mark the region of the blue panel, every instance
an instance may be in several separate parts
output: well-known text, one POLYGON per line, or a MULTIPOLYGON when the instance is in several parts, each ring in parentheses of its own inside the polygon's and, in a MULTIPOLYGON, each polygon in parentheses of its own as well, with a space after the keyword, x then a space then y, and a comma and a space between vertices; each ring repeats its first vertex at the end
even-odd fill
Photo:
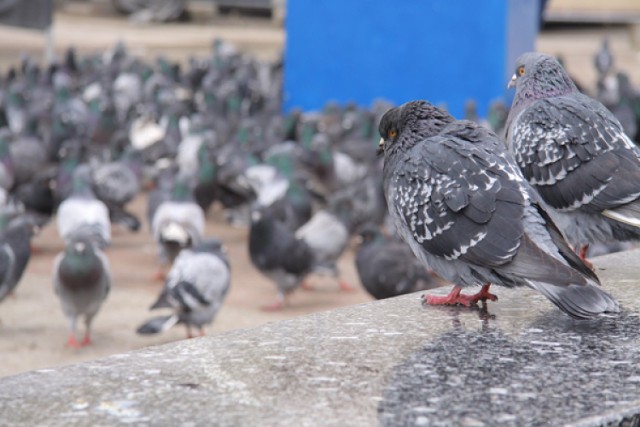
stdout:
MULTIPOLYGON (((447 1, 425 0, 288 0, 285 69, 285 108, 300 107, 306 110, 319 110, 329 100, 343 102, 354 101, 362 105, 370 105, 373 99, 382 97, 398 103, 420 98, 425 98, 436 104, 444 103, 455 116, 462 117, 465 100, 472 98, 477 99, 480 114, 484 114, 490 101, 505 94, 506 82, 507 19, 538 19, 531 16, 514 16, 519 10, 507 8, 508 0, 451 0, 447 1)), ((535 34, 526 34, 528 44, 532 49, 535 34)), ((509 0, 516 2, 533 2, 537 4, 537 0, 509 0)))

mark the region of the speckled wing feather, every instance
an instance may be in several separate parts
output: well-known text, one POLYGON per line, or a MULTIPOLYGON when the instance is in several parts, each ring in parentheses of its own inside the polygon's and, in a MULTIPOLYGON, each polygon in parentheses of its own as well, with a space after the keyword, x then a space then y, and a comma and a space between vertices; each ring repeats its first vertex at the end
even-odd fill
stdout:
POLYGON ((580 93, 575 93, 568 96, 542 99, 533 103, 519 115, 512 127, 508 140, 515 141, 512 149, 515 158, 525 177, 537 189, 544 200, 554 208, 565 211, 580 209, 586 212, 598 213, 606 209, 612 209, 637 199, 640 194, 640 153, 623 131, 621 126, 608 110, 592 99, 580 93))
POLYGON ((521 179, 504 157, 490 155, 492 149, 500 150, 497 146, 474 144, 452 135, 445 134, 430 138, 408 152, 403 172, 396 175, 392 184, 394 188, 395 207, 416 241, 431 254, 448 259, 457 259, 479 265, 494 266, 502 265, 512 260, 518 249, 523 232, 524 198, 521 179))

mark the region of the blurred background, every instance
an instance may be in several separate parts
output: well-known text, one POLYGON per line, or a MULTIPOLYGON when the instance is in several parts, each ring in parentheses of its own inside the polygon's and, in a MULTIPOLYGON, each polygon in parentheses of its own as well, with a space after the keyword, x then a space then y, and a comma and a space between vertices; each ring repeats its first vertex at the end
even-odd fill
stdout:
MULTIPOLYGON (((378 121, 388 107, 413 99, 426 99, 448 108, 457 117, 475 120, 501 133, 511 101, 506 87, 518 55, 533 49, 558 56, 580 87, 610 108, 637 142, 640 115, 640 1, 514 0, 427 2, 392 1, 230 0, 151 1, 139 0, 0 0, 0 165, 2 243, 12 247, 6 230, 25 217, 38 226, 28 254, 15 249, 16 257, 29 259, 17 286, 0 299, 0 376, 79 361, 185 338, 185 329, 176 326, 159 335, 139 335, 135 330, 153 315, 148 309, 159 297, 172 262, 167 243, 187 247, 204 238, 217 238, 225 248, 231 274, 230 289, 217 298, 221 307, 207 333, 217 333, 442 285, 441 281, 411 264, 412 256, 385 225, 386 207, 381 196, 381 162, 375 155, 378 121), (104 203, 110 213, 110 236, 104 252, 111 265, 111 290, 93 324, 92 344, 81 348, 66 346, 69 322, 54 291, 56 256, 73 247, 61 231, 60 207, 79 187, 73 171, 82 163, 89 165, 94 198, 104 203), (279 310, 262 310, 276 295, 277 269, 307 249, 313 254, 310 267, 298 260, 300 286, 279 310), (163 202, 193 203, 196 214, 183 217, 178 208, 166 207, 167 218, 154 217, 163 202), (275 240, 259 233, 259 217, 272 218, 275 240), (186 201, 177 197, 180 182, 190 190, 186 201), (283 250, 278 243, 290 239, 302 245, 283 250), (194 221, 200 215, 205 219, 201 227, 194 221), (272 243, 251 246, 252 241, 272 243)), ((75 211, 90 212, 89 204, 75 211)))

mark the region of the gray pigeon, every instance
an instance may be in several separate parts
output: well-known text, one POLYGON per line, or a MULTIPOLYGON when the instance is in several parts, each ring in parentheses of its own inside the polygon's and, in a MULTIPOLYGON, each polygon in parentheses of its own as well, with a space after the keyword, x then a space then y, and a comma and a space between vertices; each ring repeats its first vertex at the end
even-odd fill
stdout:
POLYGON ((59 234, 67 244, 77 235, 90 236, 101 249, 108 246, 111 239, 111 228, 108 208, 104 203, 96 198, 91 187, 91 179, 89 165, 80 165, 73 172, 73 193, 61 203, 57 212, 57 225, 59 234))
POLYGON ((339 286, 341 290, 350 291, 354 289, 342 279, 337 263, 338 260, 345 250, 349 241, 350 235, 348 226, 345 223, 346 219, 328 209, 323 209, 315 213, 310 220, 298 229, 295 233, 295 237, 301 240, 307 244, 313 253, 313 271, 316 273, 323 273, 327 272, 338 281, 339 286))
POLYGON ((174 183, 171 198, 163 202, 157 207, 152 220, 152 233, 155 240, 159 245, 162 264, 171 264, 182 249, 199 244, 204 235, 205 217, 202 208, 196 203, 189 185, 190 178, 186 176, 180 176, 174 183))
POLYGON ((507 123, 507 144, 524 176, 551 208, 550 214, 565 236, 584 258, 588 244, 640 239, 640 152, 623 130, 619 121, 599 102, 579 92, 563 68, 553 57, 537 53, 526 53, 516 61, 516 72, 509 85, 517 88, 507 123))
POLYGON ((614 59, 610 49, 610 44, 608 38, 604 38, 602 41, 602 45, 600 49, 594 56, 594 64, 596 69, 598 73, 598 77, 602 78, 606 75, 613 69, 614 59))
POLYGON ((488 291, 491 284, 509 287, 528 286, 542 293, 568 315, 577 318, 591 318, 606 312, 619 311, 617 302, 600 288, 597 276, 573 252, 551 221, 536 193, 527 183, 501 141, 493 132, 468 121, 457 121, 445 112, 424 101, 414 101, 388 111, 382 119, 378 130, 382 136, 380 149, 385 155, 383 181, 390 214, 399 234, 425 266, 456 285, 447 297, 425 296, 425 304, 471 305, 481 301, 498 299, 488 291), (474 295, 461 295, 461 287, 482 285, 481 291, 474 295))
POLYGON ((140 192, 140 185, 139 178, 142 168, 142 156, 140 152, 128 148, 124 153, 121 159, 105 163, 95 164, 92 168, 92 176, 93 188, 96 194, 97 198, 105 203, 109 209, 111 219, 114 223, 121 222, 131 230, 136 232, 140 227, 140 221, 132 214, 125 210, 125 205, 131 201, 140 192))
POLYGON ((412 253, 410 248, 403 242, 386 238, 378 226, 367 224, 360 230, 359 235, 362 240, 356 254, 355 262, 359 278, 366 291, 376 299, 383 299, 445 285, 446 283, 430 273, 412 253))
POLYGON ((31 254, 30 242, 37 228, 29 219, 23 216, 18 216, 10 221, 0 235, 0 302, 15 289, 19 282, 28 264, 31 254))
POLYGON ((91 236, 76 235, 68 241, 64 251, 58 255, 54 261, 53 275, 54 287, 55 292, 60 299, 63 311, 69 322, 69 334, 67 345, 75 348, 91 344, 91 325, 94 318, 109 293, 111 280, 109 263, 106 257, 95 244, 91 236), (78 342, 76 334, 76 325, 78 317, 83 317, 86 329, 82 341, 78 342))
POLYGON ((153 318, 138 328, 137 332, 141 334, 151 334, 165 331, 177 323, 185 323, 188 338, 193 337, 191 327, 195 326, 199 330, 200 336, 204 335, 203 325, 212 323, 216 314, 220 310, 230 286, 230 268, 228 260, 220 242, 213 239, 207 239, 197 246, 180 252, 168 274, 164 289, 156 302, 152 305, 151 309, 164 308, 170 308, 174 311, 172 315, 153 318))
POLYGON ((286 304, 286 296, 302 285, 304 279, 311 271, 314 266, 314 255, 312 250, 304 240, 296 238, 291 230, 277 219, 269 208, 252 211, 248 246, 251 262, 260 272, 274 281, 277 287, 277 300, 273 304, 261 307, 265 310, 279 310, 286 304))

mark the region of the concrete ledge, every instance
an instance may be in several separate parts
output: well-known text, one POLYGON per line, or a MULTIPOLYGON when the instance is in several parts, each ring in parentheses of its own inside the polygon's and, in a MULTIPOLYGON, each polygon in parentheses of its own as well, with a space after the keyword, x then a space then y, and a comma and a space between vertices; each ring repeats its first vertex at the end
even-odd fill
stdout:
POLYGON ((421 308, 417 294, 274 323, 255 329, 234 331, 210 337, 179 342, 63 368, 37 371, 0 379, 0 425, 113 425, 117 424, 190 426, 215 425, 357 426, 362 425, 563 425, 590 426, 637 425, 640 412, 640 303, 636 267, 640 252, 636 251, 595 259, 606 288, 619 299, 625 310, 619 317, 581 323, 567 318, 541 296, 526 290, 497 290, 501 301, 490 303, 487 310, 421 308))

